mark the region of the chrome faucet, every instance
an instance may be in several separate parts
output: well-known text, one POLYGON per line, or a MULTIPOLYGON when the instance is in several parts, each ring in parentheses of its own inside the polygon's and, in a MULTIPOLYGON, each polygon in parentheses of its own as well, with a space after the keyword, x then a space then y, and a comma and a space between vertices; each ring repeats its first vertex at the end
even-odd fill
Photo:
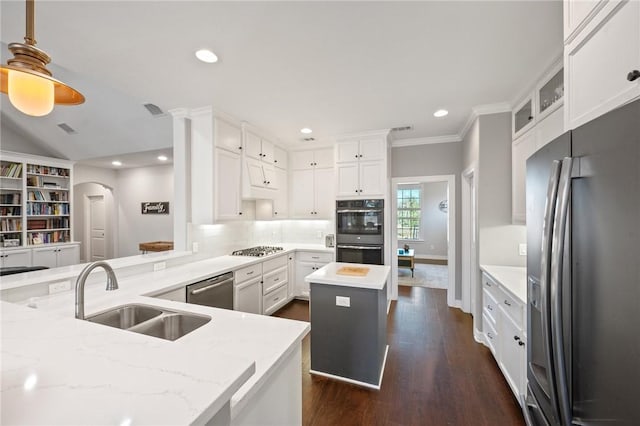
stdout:
POLYGON ((75 306, 75 317, 79 319, 85 319, 84 308, 84 289, 86 280, 90 272, 99 266, 104 269, 107 275, 107 280, 106 291, 118 290, 118 282, 115 273, 110 265, 104 261, 97 261, 86 266, 82 271, 78 277, 76 283, 75 306))

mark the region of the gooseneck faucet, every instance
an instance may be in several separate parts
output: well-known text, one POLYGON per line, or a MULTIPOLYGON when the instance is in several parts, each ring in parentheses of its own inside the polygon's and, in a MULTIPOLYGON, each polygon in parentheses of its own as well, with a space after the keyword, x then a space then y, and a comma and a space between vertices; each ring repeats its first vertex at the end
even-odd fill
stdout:
POLYGON ((79 275, 76 282, 75 307, 75 317, 79 319, 85 319, 84 308, 84 289, 86 280, 90 272, 94 270, 95 268, 100 267, 104 269, 107 275, 106 291, 118 290, 118 282, 115 273, 110 265, 104 261, 97 261, 86 266, 79 275))

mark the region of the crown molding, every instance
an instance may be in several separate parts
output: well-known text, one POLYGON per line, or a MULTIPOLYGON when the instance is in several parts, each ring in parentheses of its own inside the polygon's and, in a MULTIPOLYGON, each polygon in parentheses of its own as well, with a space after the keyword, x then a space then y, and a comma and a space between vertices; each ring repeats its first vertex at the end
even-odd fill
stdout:
POLYGON ((479 116, 484 115, 495 114, 500 113, 511 112, 512 110, 511 104, 507 102, 502 102, 498 103, 479 105, 473 107, 469 117, 462 128, 458 134, 458 137, 462 140, 467 133, 471 127, 473 123, 479 116))
POLYGON ((434 144, 449 143, 462 142, 460 136, 456 134, 452 135, 448 135, 432 137, 409 138, 405 139, 397 139, 391 142, 391 148, 413 146, 434 144))
POLYGON ((362 138, 378 136, 388 137, 392 129, 381 129, 379 130, 374 130, 361 132, 357 132, 341 134, 337 135, 332 138, 338 141, 347 139, 362 138))

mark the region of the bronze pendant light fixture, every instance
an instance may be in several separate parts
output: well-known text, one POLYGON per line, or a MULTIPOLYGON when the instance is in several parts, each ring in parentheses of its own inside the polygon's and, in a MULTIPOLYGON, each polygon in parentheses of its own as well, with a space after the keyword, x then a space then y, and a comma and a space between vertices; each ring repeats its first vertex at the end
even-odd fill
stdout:
POLYGON ((26 28, 25 43, 11 43, 7 46, 15 57, 8 60, 6 65, 0 66, 0 91, 8 96, 11 103, 20 111, 30 116, 43 116, 49 114, 55 105, 76 105, 84 103, 85 99, 83 95, 69 86, 53 78, 51 72, 45 67, 51 60, 48 54, 35 47, 36 42, 34 33, 35 9, 35 0, 26 0, 26 28))

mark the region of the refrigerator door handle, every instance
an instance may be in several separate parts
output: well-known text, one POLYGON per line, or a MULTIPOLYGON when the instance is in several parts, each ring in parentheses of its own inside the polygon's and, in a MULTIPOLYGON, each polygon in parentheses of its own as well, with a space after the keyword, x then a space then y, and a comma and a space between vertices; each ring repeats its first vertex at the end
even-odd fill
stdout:
POLYGON ((557 204, 555 210, 551 256, 550 290, 551 300, 551 319, 553 355, 554 359, 556 391, 561 424, 566 425, 571 425, 571 413, 565 361, 564 340, 562 322, 562 285, 564 245, 569 207, 573 158, 567 156, 562 163, 560 179, 558 185, 557 204))
MULTIPOLYGON (((561 162, 557 160, 553 161, 548 184, 542 231, 542 245, 540 277, 541 306, 542 338, 544 345, 544 350, 546 365, 546 379, 549 389, 549 397, 553 411, 557 419, 557 404, 556 387, 553 372, 554 365, 551 346, 551 318, 549 298, 549 282, 553 226, 553 222, 557 200, 557 194, 561 168, 561 162)), ((535 370, 530 369, 536 376, 535 370)))

